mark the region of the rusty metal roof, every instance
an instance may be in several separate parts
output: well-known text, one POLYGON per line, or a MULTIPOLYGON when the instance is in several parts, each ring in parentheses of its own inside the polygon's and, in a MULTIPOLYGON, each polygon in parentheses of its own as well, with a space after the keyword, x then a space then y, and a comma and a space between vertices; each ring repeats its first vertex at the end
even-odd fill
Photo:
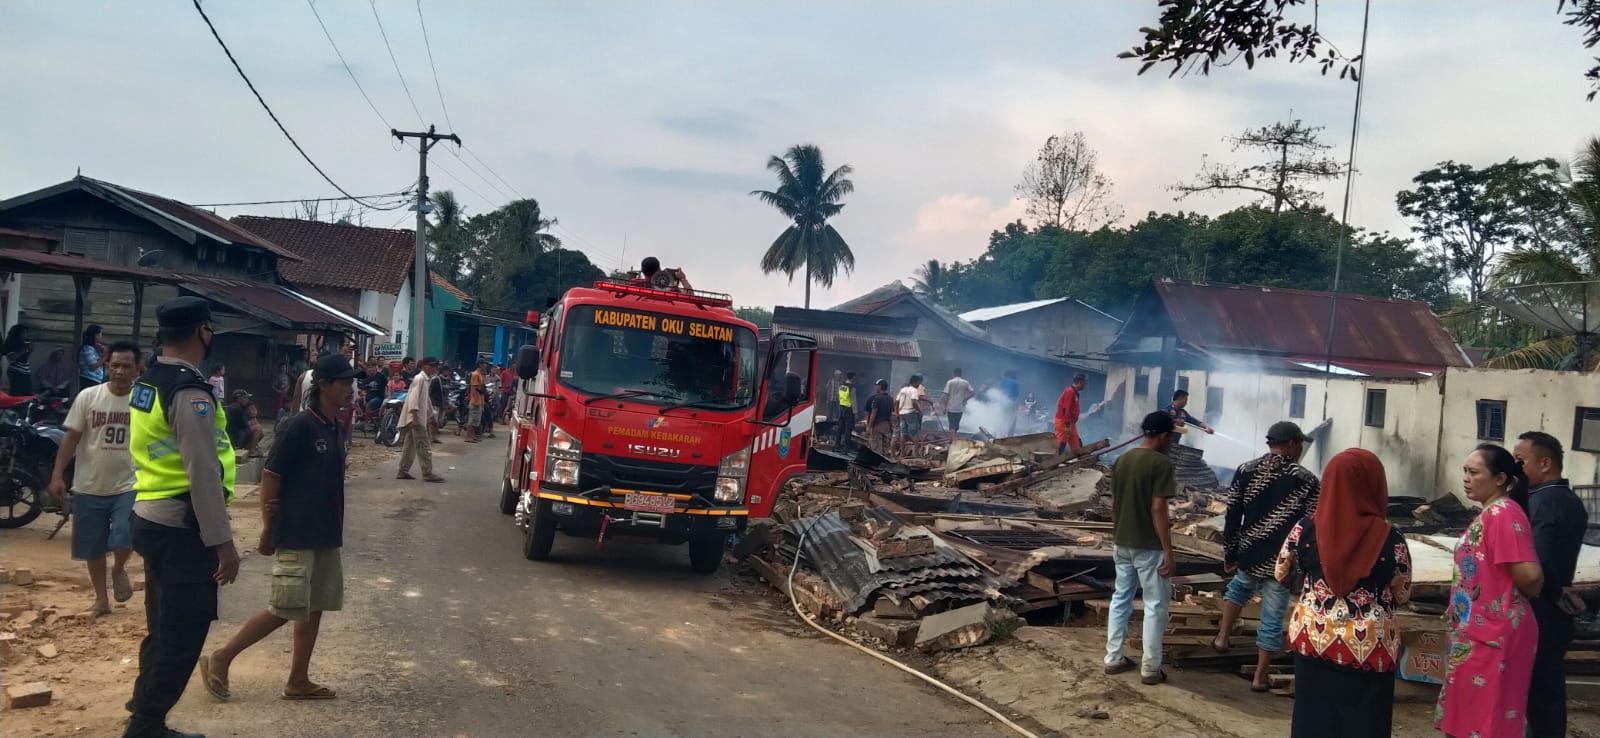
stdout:
POLYGON ((826 353, 916 361, 920 360, 920 348, 914 336, 918 320, 914 317, 907 318, 858 314, 844 311, 804 309, 780 306, 774 310, 773 325, 775 331, 789 331, 815 338, 821 350, 826 353))
POLYGON ((172 284, 178 281, 172 274, 135 266, 122 266, 70 254, 48 253, 24 249, 0 248, 0 271, 31 273, 77 275, 123 281, 137 281, 172 284))
POLYGON ((355 332, 381 336, 386 332, 356 317, 351 316, 286 287, 267 283, 189 275, 183 275, 180 286, 185 290, 192 292, 224 307, 253 316, 278 328, 295 330, 355 332))
POLYGON ((825 353, 914 361, 919 361, 921 356, 918 344, 912 337, 899 337, 872 336, 841 331, 820 330, 813 328, 801 328, 796 331, 816 339, 820 350, 825 353))
MULTIPOLYGON (((1174 334, 1185 346, 1212 354, 1241 353, 1283 357, 1326 357, 1328 350, 1329 321, 1335 294, 1330 292, 1158 279, 1139 298, 1123 331, 1109 351, 1113 353, 1139 351, 1140 338, 1174 334)), ((1335 364, 1345 360, 1422 368, 1463 367, 1471 364, 1427 303, 1339 293, 1332 353, 1335 364)))

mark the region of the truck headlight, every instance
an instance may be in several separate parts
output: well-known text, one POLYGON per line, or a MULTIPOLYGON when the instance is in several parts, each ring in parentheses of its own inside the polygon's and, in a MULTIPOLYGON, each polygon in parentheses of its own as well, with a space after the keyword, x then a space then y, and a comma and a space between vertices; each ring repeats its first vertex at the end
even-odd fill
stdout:
POLYGON ((547 444, 547 450, 553 455, 563 458, 577 458, 581 452, 581 443, 578 438, 559 427, 551 424, 547 444))
POLYGON ((565 486, 574 486, 578 485, 580 461, 550 458, 545 481, 551 484, 565 486))
POLYGON ((713 497, 716 502, 737 504, 743 501, 751 450, 747 447, 722 458, 720 463, 713 497))

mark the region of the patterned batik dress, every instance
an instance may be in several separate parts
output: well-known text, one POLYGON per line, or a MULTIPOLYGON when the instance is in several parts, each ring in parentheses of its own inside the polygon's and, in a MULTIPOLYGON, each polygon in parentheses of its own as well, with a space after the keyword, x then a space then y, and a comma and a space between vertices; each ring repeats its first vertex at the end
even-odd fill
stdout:
POLYGON ((1523 738, 1524 712, 1537 644, 1537 626, 1526 598, 1516 588, 1510 570, 1512 564, 1537 561, 1530 524, 1523 509, 1505 497, 1488 505, 1463 535, 1454 553, 1455 569, 1449 609, 1450 635, 1447 676, 1436 707, 1436 727, 1454 738, 1523 738))

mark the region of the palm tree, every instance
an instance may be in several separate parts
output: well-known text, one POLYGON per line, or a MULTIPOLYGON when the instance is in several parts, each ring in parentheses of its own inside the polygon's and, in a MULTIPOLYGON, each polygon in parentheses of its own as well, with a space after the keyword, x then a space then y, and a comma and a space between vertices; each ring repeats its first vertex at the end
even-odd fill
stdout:
MULTIPOLYGON (((1558 305, 1576 312, 1583 311, 1586 303, 1591 314, 1600 309, 1600 232, 1600 136, 1590 138, 1582 147, 1571 164, 1565 188, 1566 201, 1560 209, 1550 242, 1534 247, 1517 249, 1505 255, 1494 273, 1492 285, 1498 289, 1541 284, 1558 305)), ((1489 361, 1489 366, 1503 368, 1554 368, 1592 370, 1600 358, 1594 350, 1595 335, 1584 336, 1562 335, 1535 341, 1489 361)))
POLYGON ((770 245, 760 261, 764 274, 782 270, 790 279, 803 267, 806 273, 805 307, 809 308, 812 282, 828 288, 841 269, 847 274, 853 270, 855 259, 849 246, 838 232, 825 221, 843 209, 842 197, 853 193, 853 183, 848 177, 853 171, 849 165, 842 165, 827 175, 821 150, 813 145, 798 145, 790 148, 783 157, 771 156, 766 167, 777 176, 779 186, 776 191, 757 190, 749 193, 775 208, 794 222, 770 245))
POLYGON ((930 259, 924 264, 918 266, 912 278, 914 291, 937 300, 943 297, 946 285, 946 272, 942 263, 935 259, 930 259))
POLYGON ((428 224, 426 235, 431 246, 434 269, 453 282, 459 278, 467 258, 469 245, 463 219, 464 209, 451 190, 442 190, 432 195, 433 221, 428 224))

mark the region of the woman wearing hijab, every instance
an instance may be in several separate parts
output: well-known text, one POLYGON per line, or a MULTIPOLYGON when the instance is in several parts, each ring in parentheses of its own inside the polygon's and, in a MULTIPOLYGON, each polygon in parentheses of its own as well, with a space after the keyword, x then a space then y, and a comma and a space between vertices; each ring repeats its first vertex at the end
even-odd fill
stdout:
POLYGON ((38 384, 41 392, 48 391, 63 397, 69 392, 74 372, 72 365, 67 361, 65 349, 57 348, 51 352, 46 363, 38 373, 38 384))
POLYGON ((1484 443, 1470 454, 1464 466, 1463 486, 1466 497, 1484 507, 1457 543, 1449 611, 1450 637, 1446 679, 1436 707, 1436 727, 1452 738, 1522 738, 1524 729, 1525 710, 1539 631, 1528 601, 1542 590, 1543 572, 1537 558, 1527 515, 1527 480, 1513 455, 1502 447, 1484 443))
POLYGON ((1317 509, 1292 528, 1277 559, 1276 578, 1298 596, 1288 618, 1288 649, 1294 653, 1296 694, 1291 727, 1292 738, 1379 738, 1390 736, 1394 686, 1400 646, 1394 611, 1410 598, 1411 564, 1405 538, 1387 522, 1387 484, 1383 465, 1371 451, 1352 448, 1335 455, 1325 467, 1317 509))

